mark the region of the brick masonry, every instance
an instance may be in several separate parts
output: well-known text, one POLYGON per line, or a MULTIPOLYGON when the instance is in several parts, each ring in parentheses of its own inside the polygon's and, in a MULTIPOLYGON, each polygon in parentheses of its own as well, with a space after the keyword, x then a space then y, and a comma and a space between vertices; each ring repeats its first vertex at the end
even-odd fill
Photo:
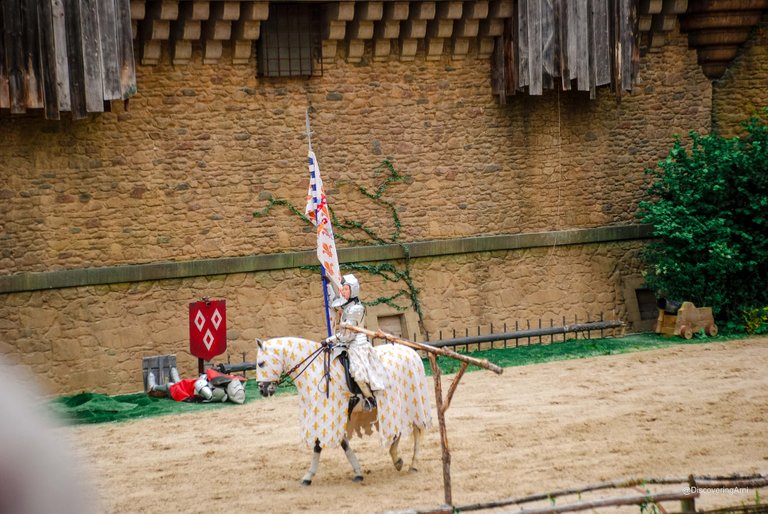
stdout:
MULTIPOLYGON (((384 234, 392 230, 386 216, 372 215, 372 205, 354 192, 351 182, 373 188, 381 179, 373 172, 385 157, 411 180, 391 187, 386 199, 398 208, 404 242, 630 224, 648 179, 642 171, 667 155, 674 134, 710 129, 712 91, 684 37, 673 33, 666 45, 642 58, 637 88, 619 101, 603 88, 592 102, 585 93, 553 92, 537 98, 518 94, 501 107, 490 91, 490 61, 471 57, 462 61, 369 62, 326 65, 324 76, 307 80, 257 80, 253 66, 203 65, 198 51, 188 66, 137 67, 139 91, 127 107, 81 121, 44 122, 37 116, 3 117, 0 126, 0 218, 3 222, 0 273, 7 274, 307 250, 314 246, 312 233, 286 209, 276 208, 266 218, 254 218, 251 213, 266 206, 269 195, 302 205, 307 187, 305 109, 312 106, 313 143, 337 215, 367 221, 384 234)), ((195 374, 196 362, 188 353, 186 306, 203 295, 228 299, 229 358, 254 358, 254 338, 289 334, 317 338, 324 334, 320 284, 309 270, 287 270, 5 294, 0 305, 0 352, 32 367, 53 394, 89 390, 112 393, 141 390, 141 357, 176 352, 183 375, 195 374)), ((639 276, 639 241, 466 254, 413 260, 413 278, 421 292, 425 329, 430 331, 517 320, 604 313, 626 318, 625 285, 639 276)), ((363 296, 378 297, 392 286, 364 276, 363 296)))

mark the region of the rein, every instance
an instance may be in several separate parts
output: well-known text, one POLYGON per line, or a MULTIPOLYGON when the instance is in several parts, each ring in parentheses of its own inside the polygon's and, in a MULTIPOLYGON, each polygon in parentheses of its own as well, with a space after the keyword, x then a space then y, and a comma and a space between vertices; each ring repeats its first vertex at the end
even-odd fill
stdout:
MULTIPOLYGON (((320 347, 312 352, 290 369, 281 375, 276 384, 276 387, 283 383, 286 379, 290 378, 295 382, 321 353, 325 352, 323 377, 327 383, 330 379, 329 360, 330 362, 330 345, 321 344, 320 347), (295 378, 289 375, 306 363, 305 367, 299 371, 295 378)), ((326 395, 329 395, 329 387, 326 387, 326 395)))

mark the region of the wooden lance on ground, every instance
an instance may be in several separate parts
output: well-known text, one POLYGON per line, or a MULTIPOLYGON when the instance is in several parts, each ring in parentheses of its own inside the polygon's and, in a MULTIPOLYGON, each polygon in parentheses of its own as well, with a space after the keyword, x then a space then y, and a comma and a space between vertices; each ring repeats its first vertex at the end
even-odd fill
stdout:
POLYGON ((480 359, 460 354, 442 347, 436 347, 399 338, 380 330, 374 331, 351 325, 343 324, 340 327, 364 334, 372 339, 378 338, 426 352, 433 372, 437 413, 440 431, 443 468, 444 492, 445 503, 450 506, 452 502, 450 471, 451 460, 445 423, 445 413, 449 407, 454 393, 468 365, 471 364, 492 371, 497 374, 501 374, 504 369, 484 359, 480 359), (444 399, 442 394, 441 373, 436 360, 437 354, 463 362, 444 399))

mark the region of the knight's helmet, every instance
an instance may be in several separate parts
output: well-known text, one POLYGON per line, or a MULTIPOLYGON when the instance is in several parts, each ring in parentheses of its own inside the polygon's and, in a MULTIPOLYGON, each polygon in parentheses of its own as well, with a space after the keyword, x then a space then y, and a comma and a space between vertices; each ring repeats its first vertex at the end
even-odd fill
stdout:
POLYGON ((206 376, 202 374, 194 383, 194 394, 206 400, 211 400, 213 395, 212 391, 206 376))
POLYGON ((360 286, 357 278, 352 274, 348 274, 343 276, 342 281, 342 285, 350 285, 350 298, 355 298, 359 297, 360 286))

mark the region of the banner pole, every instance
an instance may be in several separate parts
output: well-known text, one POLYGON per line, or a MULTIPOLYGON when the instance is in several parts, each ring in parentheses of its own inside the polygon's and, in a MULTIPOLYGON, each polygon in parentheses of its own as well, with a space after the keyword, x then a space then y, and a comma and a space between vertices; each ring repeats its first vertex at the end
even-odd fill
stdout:
MULTIPOLYGON (((328 282, 324 268, 321 263, 320 268, 324 301, 326 323, 327 333, 328 337, 332 336, 331 317, 328 299, 328 282)), ((309 114, 308 108, 305 112, 306 130, 308 142, 309 155, 312 155, 311 134, 309 114)), ((318 204, 317 197, 315 197, 315 219, 319 220, 318 209, 318 204)), ((316 189, 314 193, 318 193, 316 189)), ((308 160, 312 158, 309 156, 308 160)), ((313 163, 309 162, 311 166, 313 163)))

